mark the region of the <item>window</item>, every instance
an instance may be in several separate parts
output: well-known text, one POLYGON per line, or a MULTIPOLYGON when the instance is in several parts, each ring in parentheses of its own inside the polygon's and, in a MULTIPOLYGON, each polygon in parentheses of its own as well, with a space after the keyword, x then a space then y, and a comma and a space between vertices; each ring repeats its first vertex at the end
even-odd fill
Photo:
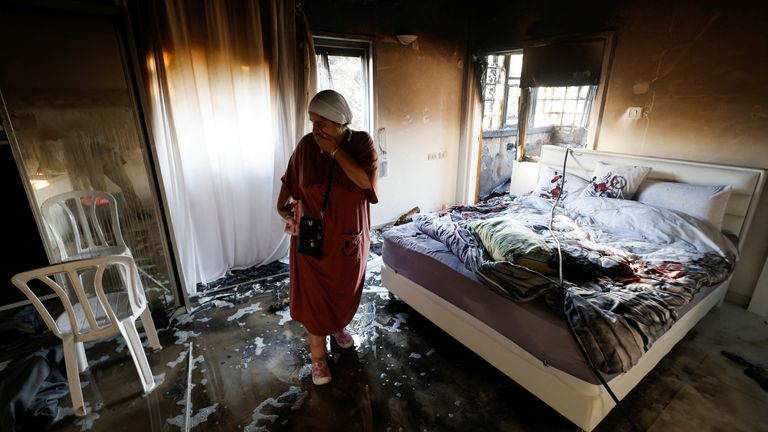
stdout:
POLYGON ((529 124, 535 128, 550 126, 569 126, 581 128, 587 128, 590 110, 597 86, 569 86, 567 87, 539 87, 533 89, 533 115, 529 124))
POLYGON ((506 55, 487 55, 487 62, 486 71, 483 78, 483 130, 493 130, 511 128, 516 128, 518 119, 518 102, 520 94, 520 75, 522 67, 522 54, 510 54, 506 55))
POLYGON ((349 104, 353 114, 353 120, 350 126, 357 130, 364 130, 372 134, 373 127, 372 123, 371 58, 371 43, 366 41, 315 36, 314 40, 317 65, 317 78, 318 90, 332 89, 337 91, 343 95, 349 104))
MULTIPOLYGON (((491 55, 486 57, 487 64, 483 80, 483 131, 494 131, 504 129, 516 129, 519 115, 518 103, 521 92, 520 85, 523 57, 522 53, 491 55)), ((532 92, 532 113, 528 125, 533 128, 542 128, 556 126, 567 126, 579 128, 588 128, 590 110, 595 96, 597 86, 583 86, 551 87, 533 87, 532 92)))

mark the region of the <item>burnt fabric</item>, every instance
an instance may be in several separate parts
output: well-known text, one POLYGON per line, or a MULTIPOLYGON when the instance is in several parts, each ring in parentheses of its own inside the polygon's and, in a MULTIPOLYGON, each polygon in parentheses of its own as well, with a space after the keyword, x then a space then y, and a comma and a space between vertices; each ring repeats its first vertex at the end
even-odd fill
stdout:
MULTIPOLYGON (((562 312, 588 353, 593 364, 604 373, 626 372, 674 324, 681 308, 690 302, 699 290, 726 280, 732 271, 735 257, 725 245, 725 238, 708 225, 695 225, 695 219, 668 210, 649 207, 636 202, 598 198, 581 198, 556 210, 552 226, 561 244, 564 282, 561 290, 557 274, 544 274, 506 260, 497 262, 488 253, 482 239, 466 226, 473 221, 507 217, 521 223, 535 233, 555 251, 556 246, 549 232, 551 202, 537 197, 505 196, 482 202, 474 206, 456 206, 440 212, 417 215, 413 223, 424 233, 444 243, 484 283, 504 296, 516 301, 528 301, 538 298, 562 312), (635 223, 639 220, 620 219, 642 213, 658 218, 652 226, 635 223), (701 232, 701 237, 689 235, 701 232)), ((556 252, 552 267, 557 267, 556 252)))
POLYGON ((59 418, 61 411, 58 400, 68 393, 68 387, 64 369, 62 347, 59 345, 48 349, 41 349, 31 355, 15 360, 9 367, 7 373, 0 383, 0 411, 2 411, 0 426, 1 432, 11 432, 23 430, 41 430, 48 424, 53 422, 59 418))
POLYGON ((292 199, 301 200, 304 214, 320 219, 329 174, 332 178, 327 208, 323 217, 323 238, 322 257, 318 258, 297 252, 298 243, 296 235, 291 237, 290 284, 290 305, 291 317, 304 325, 312 335, 329 335, 340 330, 350 322, 358 307, 362 291, 370 242, 370 204, 379 202, 376 194, 377 156, 371 137, 364 131, 352 131, 348 138, 343 139, 340 146, 364 168, 372 185, 371 189, 363 190, 352 182, 335 160, 326 153, 322 153, 312 134, 304 135, 290 159, 282 181, 290 192, 292 199))

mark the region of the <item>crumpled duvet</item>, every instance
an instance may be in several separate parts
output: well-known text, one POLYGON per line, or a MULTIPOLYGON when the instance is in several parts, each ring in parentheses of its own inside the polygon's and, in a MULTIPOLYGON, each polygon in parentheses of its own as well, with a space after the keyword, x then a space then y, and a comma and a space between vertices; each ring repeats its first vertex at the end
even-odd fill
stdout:
MULTIPOLYGON (((725 281, 731 273, 736 257, 736 250, 728 239, 708 224, 674 211, 648 206, 635 201, 592 197, 572 199, 557 207, 553 221, 553 229, 561 246, 564 282, 561 289, 558 274, 545 275, 507 261, 494 261, 470 226, 470 221, 501 216, 513 218, 542 236, 543 240, 556 247, 548 228, 552 202, 538 197, 502 196, 471 206, 456 206, 440 212, 416 215, 412 221, 422 232, 442 242, 487 285, 515 301, 529 301, 540 297, 551 306, 562 311, 595 367, 607 374, 628 371, 639 359, 676 321, 679 309, 689 303, 700 289, 725 281)), ((558 268, 556 253, 552 268, 558 268)))

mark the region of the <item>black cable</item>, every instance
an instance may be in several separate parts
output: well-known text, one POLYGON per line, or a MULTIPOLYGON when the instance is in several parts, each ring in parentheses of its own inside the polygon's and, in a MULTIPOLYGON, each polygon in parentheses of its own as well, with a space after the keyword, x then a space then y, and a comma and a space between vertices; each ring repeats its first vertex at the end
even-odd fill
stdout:
POLYGON ((572 150, 571 148, 567 148, 563 164, 560 181, 559 193, 554 202, 551 211, 548 229, 557 246, 559 278, 559 287, 563 295, 563 312, 571 334, 585 359, 593 372, 612 399, 616 405, 622 412, 634 431, 640 432, 640 429, 626 410, 605 380, 603 376, 594 365, 587 351, 569 319, 566 310, 562 252, 559 240, 553 230, 553 221, 556 208, 564 192, 564 188, 566 176, 566 169, 568 157, 572 150))

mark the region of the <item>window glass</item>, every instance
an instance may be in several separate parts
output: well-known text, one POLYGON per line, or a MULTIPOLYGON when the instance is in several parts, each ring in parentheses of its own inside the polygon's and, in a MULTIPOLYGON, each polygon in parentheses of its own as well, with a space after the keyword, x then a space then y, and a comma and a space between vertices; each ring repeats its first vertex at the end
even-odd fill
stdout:
POLYGON ((530 124, 535 128, 540 128, 550 126, 565 126, 581 128, 588 128, 589 113, 597 86, 571 86, 569 87, 540 87, 533 89, 533 116, 530 120, 530 124))
POLYGON ((353 116, 351 125, 352 129, 368 131, 370 134, 372 130, 371 100, 370 47, 370 42, 347 39, 314 37, 317 65, 317 80, 318 90, 332 89, 342 94, 350 106, 353 116))
POLYGON ((505 54, 503 55, 490 55, 486 57, 486 68, 483 77, 483 130, 495 130, 507 128, 516 128, 518 120, 518 104, 520 93, 520 75, 522 67, 522 54, 505 54))

